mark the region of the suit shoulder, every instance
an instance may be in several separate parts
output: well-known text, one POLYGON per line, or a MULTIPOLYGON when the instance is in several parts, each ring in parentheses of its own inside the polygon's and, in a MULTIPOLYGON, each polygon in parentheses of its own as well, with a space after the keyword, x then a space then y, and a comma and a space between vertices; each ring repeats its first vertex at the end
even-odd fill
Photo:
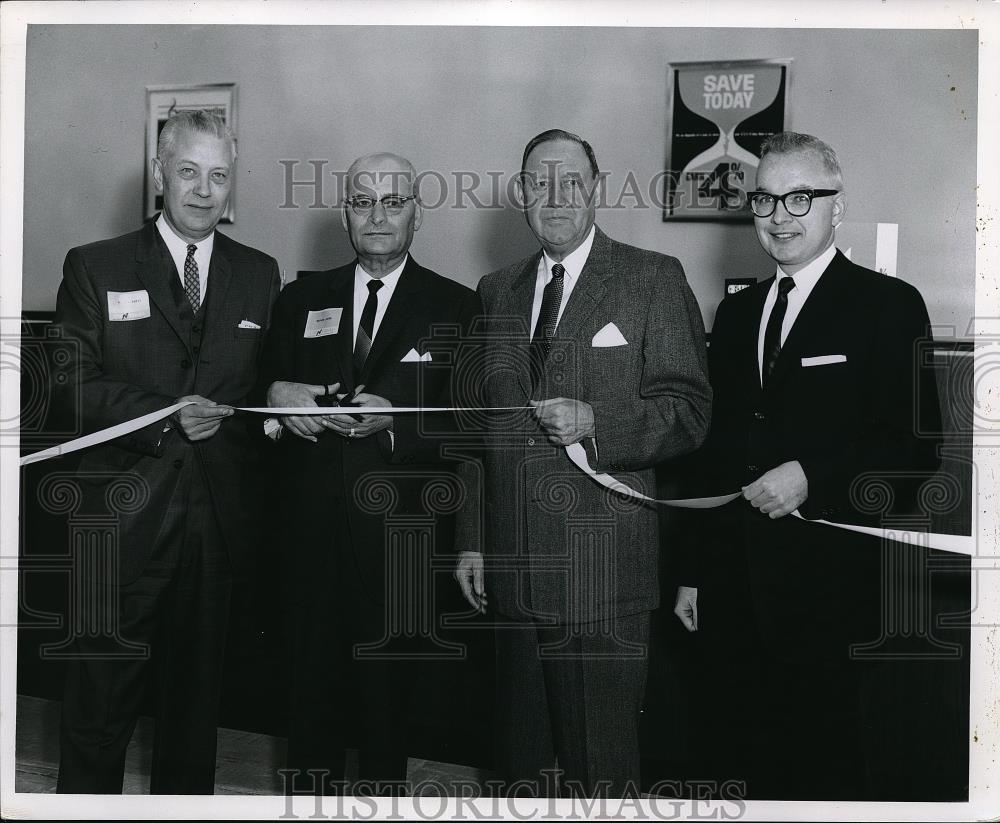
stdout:
POLYGON ((219 246, 219 249, 231 259, 237 259, 242 258, 260 265, 270 266, 272 264, 277 265, 275 258, 257 249, 241 243, 220 232, 216 232, 216 242, 219 246))
POLYGON ((924 305, 923 297, 915 286, 903 280, 861 266, 848 261, 849 265, 845 270, 844 274, 851 278, 850 288, 854 291, 867 293, 872 300, 924 305))
POLYGON ((538 256, 537 252, 520 259, 514 263, 499 269, 494 270, 482 276, 478 284, 477 289, 482 296, 485 302, 489 302, 496 293, 504 287, 510 287, 520 274, 537 260, 538 256))
POLYGON ((607 237, 607 253, 613 266, 623 268, 641 276, 652 277, 661 277, 665 274, 684 276, 683 267, 679 259, 665 253, 628 244, 607 237))
POLYGON ((455 280, 430 269, 420 267, 421 271, 427 280, 428 285, 440 292, 445 299, 460 301, 469 297, 474 293, 473 289, 455 280))
POLYGON ((345 266, 323 271, 318 271, 304 277, 286 283, 282 289, 280 299, 285 302, 311 303, 324 294, 329 294, 339 277, 343 276, 348 268, 353 269, 353 264, 349 267, 345 266))
POLYGON ((77 255, 87 258, 100 258, 119 255, 130 252, 142 238, 142 229, 111 238, 96 241, 69 249, 69 255, 77 255))

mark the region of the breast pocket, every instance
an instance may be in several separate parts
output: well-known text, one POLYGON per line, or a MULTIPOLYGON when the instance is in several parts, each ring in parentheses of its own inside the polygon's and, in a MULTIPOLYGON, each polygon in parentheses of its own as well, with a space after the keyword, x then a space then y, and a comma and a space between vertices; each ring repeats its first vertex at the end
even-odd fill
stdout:
POLYGON ((263 329, 235 327, 233 333, 234 339, 239 341, 252 342, 259 342, 262 338, 263 329))

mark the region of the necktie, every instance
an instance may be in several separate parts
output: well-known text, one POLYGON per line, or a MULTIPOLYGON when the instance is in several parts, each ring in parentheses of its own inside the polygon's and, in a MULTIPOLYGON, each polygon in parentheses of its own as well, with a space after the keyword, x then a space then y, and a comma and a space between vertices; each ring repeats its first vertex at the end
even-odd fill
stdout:
POLYGON ((790 277, 782 277, 778 283, 778 294, 766 326, 764 338, 762 370, 762 386, 766 386, 768 379, 773 371, 781 350, 781 334, 782 324, 787 310, 788 294, 795 286, 794 278, 790 277))
POLYGON ((194 313, 197 313, 201 302, 200 293, 200 286, 198 266, 194 256, 197 249, 196 245, 191 244, 187 246, 187 255, 184 264, 184 292, 194 313))
POLYGON ((562 297, 565 270, 561 263, 552 266, 552 277, 544 288, 542 302, 531 341, 530 351, 532 387, 536 387, 540 379, 543 366, 548 354, 557 323, 562 297))
POLYGON ((562 264, 556 263, 552 268, 552 277, 544 288, 542 301, 539 314, 532 337, 532 345, 540 355, 539 362, 544 362, 549 350, 556 327, 559 309, 561 305, 565 270, 562 264))
POLYGON ((369 293, 361 317, 355 345, 353 361, 355 383, 358 380, 372 346, 374 324, 378 303, 377 292, 383 287, 382 280, 374 279, 367 283, 369 293))

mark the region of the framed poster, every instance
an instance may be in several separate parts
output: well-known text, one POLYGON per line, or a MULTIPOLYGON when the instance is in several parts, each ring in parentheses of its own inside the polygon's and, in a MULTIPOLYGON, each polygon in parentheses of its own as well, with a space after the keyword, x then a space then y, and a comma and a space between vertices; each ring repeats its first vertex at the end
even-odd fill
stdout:
POLYGON ((749 220, 751 216, 745 202, 747 188, 753 185, 762 139, 785 129, 790 59, 672 63, 668 67, 668 100, 667 151, 664 180, 664 220, 749 220))
MULTIPOLYGON (((218 114, 235 133, 237 125, 236 83, 220 83, 196 85, 159 85, 146 87, 146 129, 144 218, 149 221, 162 209, 162 195, 157 192, 151 174, 151 161, 156 155, 157 143, 162 126, 174 113, 185 110, 206 110, 218 114)), ((228 205, 220 222, 232 223, 234 218, 235 175, 228 205)))

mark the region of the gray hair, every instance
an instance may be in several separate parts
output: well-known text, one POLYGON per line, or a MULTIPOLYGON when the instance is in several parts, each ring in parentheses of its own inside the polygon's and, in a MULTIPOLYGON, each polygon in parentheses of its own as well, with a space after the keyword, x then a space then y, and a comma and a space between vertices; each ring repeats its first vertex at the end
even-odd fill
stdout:
POLYGON ((770 153, 779 154, 786 154, 798 152, 814 152, 821 160, 826 169, 834 179, 837 187, 843 187, 843 175, 841 165, 833 148, 827 143, 812 135, 790 131, 784 131, 770 136, 763 140, 761 146, 761 160, 770 153))
POLYGON ((234 133, 220 116, 214 112, 203 110, 185 110, 176 113, 167 120, 160 133, 157 146, 157 157, 162 164, 171 156, 179 135, 184 132, 193 132, 209 134, 229 142, 231 149, 231 160, 235 161, 237 154, 237 142, 234 133))

